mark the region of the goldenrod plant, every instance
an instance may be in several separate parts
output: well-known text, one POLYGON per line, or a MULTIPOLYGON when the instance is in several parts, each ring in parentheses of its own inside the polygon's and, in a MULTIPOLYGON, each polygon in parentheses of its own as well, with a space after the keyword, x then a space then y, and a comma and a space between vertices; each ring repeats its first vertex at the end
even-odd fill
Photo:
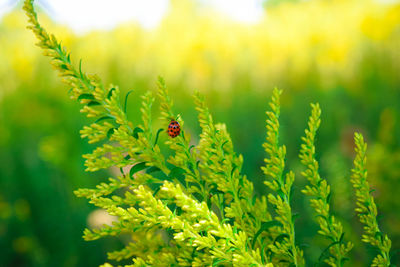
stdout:
MULTIPOLYGON (((292 170, 285 172, 286 147, 279 142, 280 90, 274 89, 267 117, 267 137, 264 147, 268 156, 262 169, 266 176, 265 184, 272 190, 268 197, 256 195, 252 184, 242 172, 243 157, 235 152, 231 138, 224 124, 215 124, 202 94, 196 93, 194 97, 201 133, 197 143, 193 141, 185 126, 183 116, 176 112, 164 80, 159 77, 157 94, 162 128, 153 130, 153 106, 157 98, 149 91, 142 96, 141 123, 137 126, 128 120, 126 113, 128 93, 121 104, 121 90, 115 85, 105 86, 97 76, 84 73, 80 62, 77 68, 72 62, 70 55, 54 35, 50 35, 40 25, 33 7, 33 0, 26 0, 23 7, 29 19, 29 27, 39 40, 38 45, 51 60, 52 64, 69 87, 71 98, 83 104, 81 112, 94 119, 92 124, 84 127, 79 134, 91 144, 99 144, 91 154, 84 155, 87 171, 92 172, 113 167, 120 168, 120 174, 92 189, 79 189, 75 191, 76 196, 87 198, 91 204, 103 209, 116 218, 112 225, 84 230, 84 239, 89 241, 108 236, 130 237, 122 250, 107 253, 109 260, 132 266, 306 266, 306 259, 296 238, 295 225, 296 214, 291 204, 295 174, 292 170), (171 122, 180 127, 180 135, 168 137, 167 129, 171 122), (165 146, 158 145, 161 140, 165 140, 165 146)), ((312 108, 312 112, 299 157, 307 169, 302 173, 310 182, 302 192, 311 197, 311 206, 315 211, 320 234, 331 240, 319 258, 331 266, 343 266, 353 243, 345 240, 343 226, 332 213, 329 202, 331 190, 326 180, 320 177, 316 160, 314 140, 320 121, 320 108, 316 103, 312 108)), ((365 159, 365 145, 360 134, 356 134, 357 154, 352 180, 355 188, 361 222, 365 225, 366 234, 361 239, 381 249, 380 253, 373 261, 372 266, 390 266, 390 239, 380 232, 376 221, 377 211, 366 180, 365 159)))
POLYGON ((272 222, 275 226, 277 234, 273 243, 268 246, 273 254, 279 255, 278 259, 281 261, 283 260, 298 266, 304 266, 303 252, 297 247, 295 240, 295 234, 294 223, 295 217, 290 204, 292 187, 295 177, 294 173, 291 171, 284 175, 286 146, 279 146, 279 135, 280 95, 282 91, 275 89, 272 96, 272 100, 270 104, 271 110, 267 112, 267 139, 264 147, 269 157, 265 159, 266 166, 262 168, 265 174, 271 178, 264 183, 276 193, 268 195, 268 201, 272 204, 277 215, 272 222))
POLYGON ((325 251, 328 256, 321 254, 320 260, 321 259, 326 256, 325 262, 332 266, 343 266, 344 262, 347 259, 346 254, 352 249, 352 242, 344 242, 344 233, 342 224, 332 214, 330 208, 330 202, 331 190, 327 181, 320 176, 319 171, 319 165, 316 159, 315 137, 321 122, 320 118, 321 110, 318 104, 311 104, 312 112, 308 124, 308 129, 305 130, 305 137, 302 137, 303 144, 301 145, 300 158, 306 169, 302 174, 310 182, 302 191, 304 194, 311 197, 310 204, 316 214, 315 218, 320 228, 321 229, 317 232, 327 238, 330 242, 325 251))
POLYGON ((374 199, 371 194, 372 192, 367 180, 366 159, 366 153, 367 145, 364 141, 362 134, 356 132, 354 137, 356 148, 356 156, 354 160, 354 167, 352 170, 351 182, 353 185, 357 202, 357 206, 355 210, 358 214, 360 221, 364 226, 365 233, 362 236, 362 241, 370 244, 378 249, 378 255, 373 260, 372 266, 390 266, 390 257, 391 241, 387 235, 381 232, 379 228, 377 219, 378 211, 374 199))

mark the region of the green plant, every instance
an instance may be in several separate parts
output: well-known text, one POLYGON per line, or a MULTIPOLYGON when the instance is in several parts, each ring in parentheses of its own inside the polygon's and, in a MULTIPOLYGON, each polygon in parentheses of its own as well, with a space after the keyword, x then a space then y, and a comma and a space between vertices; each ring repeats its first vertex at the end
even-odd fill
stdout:
POLYGON ((364 226, 365 234, 362 235, 362 241, 378 248, 379 253, 373 260, 372 266, 390 266, 390 256, 389 254, 391 246, 391 240, 380 231, 377 220, 377 208, 373 198, 371 195, 371 191, 367 180, 366 159, 366 152, 367 146, 361 134, 357 133, 355 134, 356 154, 354 161, 354 167, 352 170, 352 174, 351 181, 355 190, 357 202, 356 212, 357 212, 361 222, 364 226))
MULTIPOLYGON (((120 168, 121 175, 91 189, 80 189, 74 192, 77 196, 87 198, 89 202, 103 209, 117 218, 116 222, 98 229, 85 229, 84 240, 95 240, 105 236, 129 235, 130 241, 123 249, 108 253, 109 260, 132 260, 128 266, 167 266, 182 265, 205 266, 305 266, 305 260, 295 238, 295 217, 291 205, 292 186, 295 180, 295 173, 291 170, 284 175, 286 147, 279 145, 280 91, 275 88, 267 117, 267 139, 264 146, 268 155, 263 170, 269 179, 264 183, 273 191, 267 197, 254 195, 253 184, 241 173, 243 157, 235 153, 231 139, 224 124, 215 124, 202 96, 197 92, 194 97, 202 132, 198 144, 193 144, 190 136, 186 130, 182 116, 174 112, 174 107, 163 78, 158 81, 158 95, 162 126, 157 132, 153 130, 152 106, 156 100, 150 91, 142 95, 141 124, 136 126, 128 120, 126 113, 128 93, 122 106, 120 99, 120 89, 116 86, 105 87, 97 76, 88 75, 72 64, 70 56, 53 35, 49 35, 40 25, 33 7, 33 0, 26 0, 24 6, 32 30, 39 40, 38 44, 52 60, 52 64, 59 72, 66 84, 71 87, 71 98, 79 101, 84 107, 80 110, 90 118, 96 118, 95 122, 80 131, 82 138, 87 138, 89 143, 101 143, 91 154, 84 155, 87 171, 95 171, 112 167, 120 168), (177 120, 183 129, 177 138, 168 138, 164 132, 172 118, 177 120), (161 149, 159 142, 162 138, 169 149, 169 158, 161 149), (272 210, 268 212, 267 203, 272 204, 272 210)), ((331 240, 320 259, 332 266, 342 266, 352 246, 350 242, 345 242, 342 224, 330 213, 330 186, 319 175, 315 152, 314 139, 320 123, 320 110, 317 104, 312 106, 312 113, 301 150, 300 157, 307 170, 302 173, 310 183, 302 192, 311 197, 311 205, 317 214, 316 220, 320 227, 319 233, 331 240)), ((377 211, 366 180, 365 161, 365 146, 360 134, 356 134, 357 155, 352 179, 356 192, 361 222, 366 225, 363 240, 377 247, 380 252, 373 262, 372 266, 390 266, 390 240, 380 232, 376 221, 377 211)))
MULTIPOLYGON (((344 243, 343 240, 344 234, 342 225, 330 212, 330 199, 331 191, 327 181, 321 178, 318 171, 319 167, 317 160, 315 158, 316 151, 314 143, 317 130, 318 130, 321 120, 320 121, 321 110, 318 104, 311 104, 312 112, 308 124, 309 128, 305 130, 305 137, 302 137, 303 144, 301 146, 300 157, 302 162, 306 168, 306 171, 302 172, 302 175, 307 178, 310 184, 301 192, 311 197, 310 204, 317 214, 316 219, 320 227, 319 233, 331 241, 326 250, 329 250, 330 255, 325 261, 332 266, 341 266, 346 259, 345 255, 351 250, 352 246, 350 242, 344 243)), ((320 258, 324 256, 324 252, 320 258)))

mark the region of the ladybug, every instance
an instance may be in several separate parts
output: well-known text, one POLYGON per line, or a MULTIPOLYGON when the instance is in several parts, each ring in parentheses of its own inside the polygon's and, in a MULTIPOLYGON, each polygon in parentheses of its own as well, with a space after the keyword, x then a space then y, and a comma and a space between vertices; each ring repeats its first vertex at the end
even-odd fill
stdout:
POLYGON ((169 136, 173 138, 177 137, 180 133, 181 129, 180 130, 180 126, 178 122, 174 120, 171 120, 171 121, 168 127, 168 131, 167 131, 169 136))

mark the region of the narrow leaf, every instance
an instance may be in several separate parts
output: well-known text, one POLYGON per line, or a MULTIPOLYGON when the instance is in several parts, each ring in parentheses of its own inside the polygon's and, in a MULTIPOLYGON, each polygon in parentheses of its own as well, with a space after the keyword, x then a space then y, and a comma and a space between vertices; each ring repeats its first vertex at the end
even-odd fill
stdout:
POLYGON ((125 96, 124 109, 124 113, 128 112, 127 111, 127 101, 130 94, 131 92, 132 94, 133 90, 130 90, 125 96))
POLYGON ((139 136, 138 137, 138 133, 143 132, 144 132, 143 129, 139 128, 141 127, 136 127, 133 132, 133 135, 137 140, 139 136))
POLYGON ((80 59, 79 64, 79 74, 81 78, 83 78, 82 67, 82 59, 80 59))
POLYGON ((271 220, 273 221, 263 222, 262 223, 260 228, 254 236, 252 244, 252 246, 254 246, 257 239, 260 234, 265 231, 272 227, 276 226, 280 227, 284 226, 280 222, 276 220, 271 220))
POLYGON ((91 94, 82 94, 78 97, 78 101, 83 100, 81 99, 86 99, 90 100, 94 99, 94 96, 91 94))
POLYGON ((115 88, 111 88, 108 93, 107 96, 108 100, 112 95, 113 93, 114 90, 115 92, 115 88))
POLYGON ((109 119, 114 120, 115 118, 111 116, 107 115, 108 116, 104 116, 96 120, 95 123, 97 123, 101 121, 109 119))
POLYGON ((116 128, 110 128, 107 133, 107 138, 110 139, 116 128))
POLYGON ((95 106, 100 105, 100 103, 96 101, 91 101, 86 105, 89 106, 95 106))
POLYGON ((146 168, 147 168, 146 163, 147 162, 140 162, 142 163, 138 163, 133 166, 132 167, 130 170, 130 177, 131 177, 136 173, 146 168))
POLYGON ((161 128, 157 131, 154 145, 156 145, 158 141, 159 135, 162 131, 165 131, 163 130, 165 129, 161 128))
POLYGON ((160 171, 160 169, 158 167, 152 166, 145 171, 147 172, 145 173, 150 174, 154 172, 160 171))

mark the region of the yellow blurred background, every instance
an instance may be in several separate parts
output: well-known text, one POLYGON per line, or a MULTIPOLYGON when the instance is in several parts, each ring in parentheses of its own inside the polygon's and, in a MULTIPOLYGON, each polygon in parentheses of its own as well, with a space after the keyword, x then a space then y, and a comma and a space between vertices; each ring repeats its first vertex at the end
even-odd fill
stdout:
MULTIPOLYGON (((265 137, 265 116, 271 91, 275 86, 284 89, 282 108, 282 141, 288 148, 288 166, 299 173, 301 169, 297 155, 309 112, 309 102, 320 102, 323 111, 322 124, 317 143, 322 175, 332 184, 333 210, 344 223, 346 235, 355 245, 348 266, 366 266, 376 252, 360 242, 361 227, 354 212, 354 199, 349 180, 353 152, 352 135, 355 130, 363 132, 369 144, 368 164, 371 184, 381 217, 382 229, 392 238, 394 249, 400 249, 400 200, 397 196, 400 184, 400 128, 398 119, 400 112, 400 1, 349 0, 265 1, 263 9, 264 15, 259 22, 250 24, 239 22, 213 9, 206 9, 195 0, 171 0, 167 13, 158 26, 149 30, 136 23, 126 23, 111 30, 99 30, 78 34, 66 26, 57 25, 44 13, 38 14, 44 27, 56 35, 71 52, 73 61, 77 64, 81 58, 83 68, 90 73, 98 73, 105 83, 116 83, 126 92, 133 89, 128 108, 130 119, 136 123, 141 93, 154 89, 158 74, 166 79, 178 111, 186 121, 185 126, 195 135, 199 130, 191 97, 195 89, 205 94, 216 121, 226 123, 238 152, 245 156, 244 170, 257 186, 257 194, 264 194, 263 176, 260 170, 265 155, 261 146, 265 137)), ((18 7, 0 19, 0 266, 95 266, 105 261, 106 251, 121 247, 121 240, 103 240, 87 243, 81 239, 82 231, 99 212, 82 200, 76 198, 71 192, 80 187, 91 187, 106 179, 110 173, 85 174, 81 155, 94 149, 79 138, 79 131, 87 121, 79 112, 79 106, 68 99, 68 89, 61 82, 35 43, 32 33, 25 29, 26 19, 18 7)), ((324 242, 321 237, 316 237, 317 226, 313 221, 308 201, 300 192, 306 181, 298 174, 295 189, 294 211, 301 213, 295 229, 310 265, 318 261, 324 242)), ((399 256, 393 255, 393 261, 399 263, 399 256)))

